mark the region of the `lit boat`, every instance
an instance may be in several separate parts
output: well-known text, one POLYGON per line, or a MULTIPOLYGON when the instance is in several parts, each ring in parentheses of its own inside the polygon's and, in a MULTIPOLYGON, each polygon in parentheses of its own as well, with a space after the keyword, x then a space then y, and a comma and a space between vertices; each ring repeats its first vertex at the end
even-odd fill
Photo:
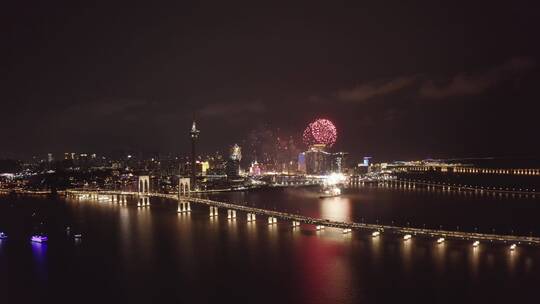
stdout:
POLYGON ((43 243, 48 241, 48 238, 45 236, 37 235, 35 235, 31 237, 31 240, 32 242, 43 243))
POLYGON ((335 186, 330 188, 325 189, 319 197, 322 198, 333 197, 341 195, 341 189, 338 187, 335 186))
POLYGON ((413 237, 409 234, 405 234, 407 235, 404 235, 403 239, 406 241, 411 239, 413 237))
POLYGON ((438 239, 437 242, 439 244, 443 243, 445 240, 445 239, 441 237, 441 238, 438 239))
POLYGON ((74 237, 76 239, 81 239, 82 238, 82 234, 75 234, 74 237))
POLYGON ((7 234, 3 233, 5 232, 0 232, 0 239, 7 239, 8 238, 7 234))
POLYGON ((512 251, 515 250, 517 246, 515 245, 517 244, 513 244, 510 246, 510 250, 512 251))
POLYGON ((473 241, 473 247, 478 247, 480 243, 479 241, 475 241, 474 243, 473 241))
POLYGON ((375 231, 372 233, 372 237, 377 237, 381 234, 380 233, 379 231, 375 231))

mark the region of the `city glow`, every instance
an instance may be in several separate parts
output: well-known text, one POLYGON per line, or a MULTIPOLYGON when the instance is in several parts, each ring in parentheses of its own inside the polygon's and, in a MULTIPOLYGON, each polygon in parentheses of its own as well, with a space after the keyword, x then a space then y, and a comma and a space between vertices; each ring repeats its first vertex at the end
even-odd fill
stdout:
POLYGON ((327 176, 326 177, 325 183, 328 185, 336 185, 342 183, 346 181, 346 178, 344 174, 340 173, 333 173, 327 176))

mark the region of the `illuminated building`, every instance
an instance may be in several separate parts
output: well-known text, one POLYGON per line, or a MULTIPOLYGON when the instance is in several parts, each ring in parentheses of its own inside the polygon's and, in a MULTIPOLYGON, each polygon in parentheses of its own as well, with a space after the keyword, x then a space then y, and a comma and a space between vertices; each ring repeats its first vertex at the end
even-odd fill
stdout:
POLYGON ((205 176, 210 167, 209 162, 207 161, 203 161, 205 162, 201 162, 201 172, 203 176, 205 176))
POLYGON ((191 147, 191 180, 192 190, 195 189, 196 185, 196 170, 195 166, 196 160, 196 142, 198 139, 200 131, 197 129, 195 120, 194 122, 193 120, 191 131, 190 129, 191 147))
POLYGON ((312 175, 321 175, 329 173, 331 170, 331 154, 325 151, 325 145, 320 144, 316 144, 311 146, 309 150, 305 152, 305 157, 306 173, 312 175))
POLYGON ((346 172, 348 168, 347 163, 347 157, 348 153, 344 152, 337 152, 332 154, 331 171, 334 173, 342 173, 346 172))
POLYGON ((256 176, 261 175, 262 172, 260 164, 256 161, 254 161, 251 165, 249 171, 250 175, 252 176, 256 176))
POLYGON ((368 167, 369 167, 369 164, 371 157, 364 157, 363 160, 363 166, 368 167))
POLYGON ((306 156, 305 152, 300 152, 298 156, 298 171, 301 173, 306 173, 306 156))
POLYGON ((228 178, 235 178, 239 176, 240 172, 240 163, 242 156, 241 152, 241 148, 236 144, 235 144, 231 147, 230 151, 230 155, 226 165, 226 174, 228 178))

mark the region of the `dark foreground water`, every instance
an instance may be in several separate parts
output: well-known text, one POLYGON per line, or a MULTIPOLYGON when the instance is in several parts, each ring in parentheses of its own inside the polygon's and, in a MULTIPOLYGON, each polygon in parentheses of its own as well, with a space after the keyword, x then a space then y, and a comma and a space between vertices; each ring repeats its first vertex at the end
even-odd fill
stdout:
MULTIPOLYGON (((105 202, 2 196, 0 200, 0 229, 9 233, 11 238, 0 242, 0 300, 4 303, 254 303, 538 303, 537 291, 540 281, 540 248, 519 247, 511 253, 506 245, 483 244, 474 250, 469 242, 451 241, 439 246, 432 240, 415 238, 405 243, 399 236, 385 235, 374 239, 366 232, 355 232, 351 235, 343 235, 341 231, 330 229, 317 233, 310 225, 293 231, 286 222, 269 228, 261 218, 257 223, 246 223, 245 214, 239 213, 237 221, 227 221, 224 209, 218 219, 209 219, 207 207, 192 205, 193 213, 180 215, 176 213, 176 204, 170 201, 152 200, 152 207, 137 208, 132 201, 126 207, 105 202), (36 228, 45 231, 51 236, 48 244, 31 244, 27 238, 36 228), (66 225, 71 227, 71 234, 83 232, 83 240, 77 243, 65 230, 66 225)), ((308 190, 281 190, 213 195, 214 199, 229 200, 334 219, 347 220, 433 226, 457 229, 508 230, 539 232, 540 199, 450 193, 368 187, 348 190, 341 198, 320 199, 308 190)))

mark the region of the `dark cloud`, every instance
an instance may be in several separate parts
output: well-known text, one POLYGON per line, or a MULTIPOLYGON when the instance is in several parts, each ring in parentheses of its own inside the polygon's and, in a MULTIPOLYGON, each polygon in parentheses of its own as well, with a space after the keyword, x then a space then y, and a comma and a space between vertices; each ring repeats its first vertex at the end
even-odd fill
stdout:
POLYGON ((375 98, 395 93, 409 87, 413 86, 417 80, 417 76, 408 76, 406 77, 400 77, 386 81, 378 81, 361 84, 351 89, 342 90, 337 93, 337 98, 342 101, 349 102, 360 103, 368 101, 375 98))
POLYGON ((65 116, 87 116, 91 115, 99 117, 102 117, 114 115, 124 115, 132 111, 145 107, 149 105, 149 101, 139 100, 128 100, 124 99, 116 100, 109 99, 107 100, 99 100, 97 101, 79 104, 74 104, 64 109, 65 116))
POLYGON ((260 101, 254 101, 252 102, 230 103, 223 102, 221 103, 213 103, 206 106, 202 108, 199 112, 202 116, 214 117, 229 118, 234 118, 238 115, 257 114, 261 114, 267 111, 266 105, 260 101))
POLYGON ((461 73, 447 80, 437 83, 432 80, 425 81, 420 88, 419 95, 424 98, 433 99, 440 99, 459 96, 478 95, 483 93, 496 86, 498 83, 507 79, 516 77, 522 72, 530 69, 535 66, 535 62, 532 58, 522 57, 517 57, 511 59, 505 63, 490 70, 483 73, 475 74, 471 74, 461 73))

